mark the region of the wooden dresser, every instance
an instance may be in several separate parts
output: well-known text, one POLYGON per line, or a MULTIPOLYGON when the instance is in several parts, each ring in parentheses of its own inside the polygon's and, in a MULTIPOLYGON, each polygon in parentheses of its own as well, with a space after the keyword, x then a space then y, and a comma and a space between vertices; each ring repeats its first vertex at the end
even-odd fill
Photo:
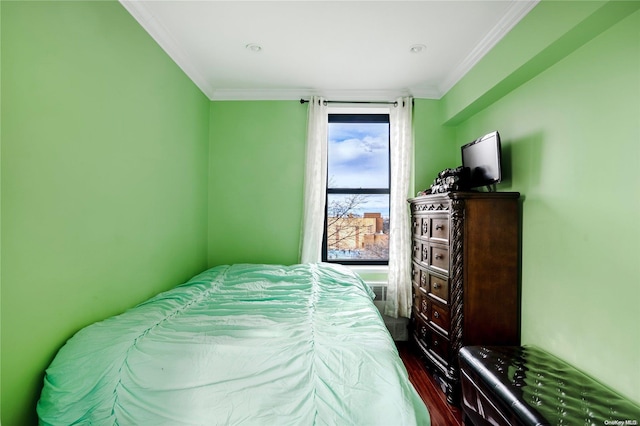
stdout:
POLYGON ((460 390, 458 352, 461 347, 469 345, 520 345, 520 206, 520 193, 506 192, 451 192, 410 198, 413 240, 413 306, 410 324, 410 338, 419 352, 427 360, 426 365, 440 383, 449 403, 459 404, 460 390))

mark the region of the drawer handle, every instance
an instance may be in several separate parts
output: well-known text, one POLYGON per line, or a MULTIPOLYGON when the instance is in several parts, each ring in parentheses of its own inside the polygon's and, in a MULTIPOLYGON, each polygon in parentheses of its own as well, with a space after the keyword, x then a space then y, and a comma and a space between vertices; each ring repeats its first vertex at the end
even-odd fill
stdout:
POLYGON ((436 313, 435 311, 433 315, 436 319, 440 318, 440 314, 436 311, 436 313))
POLYGON ((434 340, 433 343, 434 346, 438 346, 439 344, 438 340, 434 340))
POLYGON ((440 224, 436 224, 438 225, 435 225, 435 230, 440 230, 444 229, 444 225, 440 224))
POLYGON ((439 254, 435 254, 435 258, 436 260, 440 260, 444 258, 444 255, 437 253, 439 254))
POLYGON ((441 284, 437 283, 433 283, 433 287, 434 289, 438 289, 441 288, 441 284))

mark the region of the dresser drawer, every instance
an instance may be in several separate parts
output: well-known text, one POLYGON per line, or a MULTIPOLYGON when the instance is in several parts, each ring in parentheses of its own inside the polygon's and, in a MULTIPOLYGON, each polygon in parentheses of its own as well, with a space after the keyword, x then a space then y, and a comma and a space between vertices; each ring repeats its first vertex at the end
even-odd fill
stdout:
POLYGON ((443 303, 448 304, 449 302, 449 279, 440 277, 433 274, 429 274, 428 280, 429 282, 428 287, 428 291, 430 296, 437 299, 443 303))
POLYGON ((437 304, 427 300, 427 317, 430 324, 437 328, 441 330, 443 334, 448 335, 450 327, 450 316, 448 308, 440 306, 437 304))
POLYGON ((413 239, 412 246, 412 254, 414 261, 428 266, 429 258, 429 244, 423 241, 417 239, 413 239))
POLYGON ((415 323, 414 338, 424 347, 428 348, 431 343, 431 331, 421 317, 417 316, 415 318, 415 323))
POLYGON ((439 241, 444 243, 448 243, 449 239, 449 219, 448 215, 438 215, 436 216, 429 216, 429 222, 428 227, 430 230, 429 238, 432 240, 439 241))
POLYGON ((420 262, 421 252, 422 247, 421 242, 413 238, 412 243, 412 257, 415 262, 420 262))
POLYGON ((449 356, 449 340, 444 336, 435 331, 429 330, 428 335, 428 341, 427 346, 430 352, 436 355, 445 366, 448 364, 449 356))
POLYGON ((421 299, 419 287, 414 283, 413 285, 412 298, 413 298, 412 311, 415 315, 418 312, 420 304, 420 299, 421 299))
POLYGON ((449 269, 449 250, 447 246, 438 245, 432 244, 427 250, 426 254, 428 257, 428 264, 432 267, 448 275, 449 269))
POLYGON ((414 215, 414 216, 411 217, 411 231, 412 235, 419 235, 420 230, 421 218, 414 215))
POLYGON ((413 334, 414 339, 418 342, 421 347, 425 349, 431 356, 436 358, 440 364, 446 368, 449 363, 449 341, 446 337, 434 330, 425 323, 423 319, 419 317, 415 317, 415 328, 413 334))
POLYGON ((429 216, 412 216, 412 234, 416 237, 420 237, 429 238, 429 216))
POLYGON ((429 273, 425 270, 421 268, 419 268, 419 281, 418 283, 421 288, 427 293, 429 292, 429 273))
POLYGON ((414 286, 414 300, 413 307, 414 315, 423 319, 426 320, 429 318, 429 302, 426 294, 426 290, 416 286, 414 286))
POLYGON ((412 264, 412 280, 415 285, 422 288, 425 292, 425 294, 429 293, 430 281, 430 275, 428 271, 423 267, 414 261, 412 264))

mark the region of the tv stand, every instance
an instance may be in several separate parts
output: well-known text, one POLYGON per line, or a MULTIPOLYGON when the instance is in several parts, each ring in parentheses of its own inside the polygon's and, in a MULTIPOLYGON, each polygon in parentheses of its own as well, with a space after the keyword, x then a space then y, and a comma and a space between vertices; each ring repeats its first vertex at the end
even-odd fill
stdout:
POLYGON ((470 192, 466 191, 425 195, 411 199, 413 262, 412 271, 413 305, 409 327, 410 338, 416 351, 425 359, 427 367, 441 384, 449 403, 457 405, 460 394, 458 352, 461 347, 469 345, 520 345, 520 333, 519 257, 520 251, 520 194, 513 192, 470 192))

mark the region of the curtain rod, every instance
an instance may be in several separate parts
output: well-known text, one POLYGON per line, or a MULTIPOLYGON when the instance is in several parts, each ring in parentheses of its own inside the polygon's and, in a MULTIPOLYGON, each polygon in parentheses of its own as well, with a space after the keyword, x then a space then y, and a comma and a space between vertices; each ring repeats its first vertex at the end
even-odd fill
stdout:
MULTIPOLYGON (((325 100, 325 105, 330 103, 347 104, 390 104, 395 106, 399 105, 397 101, 337 101, 325 100)), ((303 104, 311 101, 307 100, 301 98, 299 103, 303 104)))

